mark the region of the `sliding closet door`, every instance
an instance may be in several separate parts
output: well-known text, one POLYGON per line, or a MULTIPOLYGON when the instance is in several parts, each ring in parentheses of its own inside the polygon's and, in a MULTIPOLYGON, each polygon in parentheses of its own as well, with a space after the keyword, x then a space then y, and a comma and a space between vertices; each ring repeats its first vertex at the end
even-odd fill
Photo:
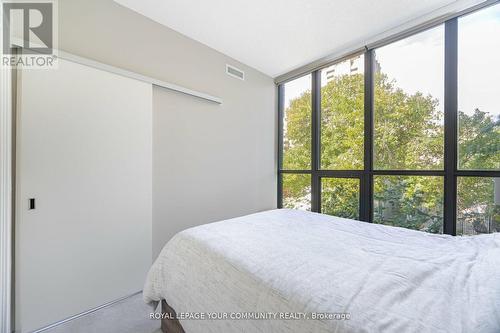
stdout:
POLYGON ((57 70, 22 70, 18 83, 17 166, 17 200, 15 230, 15 297, 16 331, 27 332, 53 323, 141 290, 151 262, 152 110, 152 86, 145 83, 74 63, 61 60, 57 70))

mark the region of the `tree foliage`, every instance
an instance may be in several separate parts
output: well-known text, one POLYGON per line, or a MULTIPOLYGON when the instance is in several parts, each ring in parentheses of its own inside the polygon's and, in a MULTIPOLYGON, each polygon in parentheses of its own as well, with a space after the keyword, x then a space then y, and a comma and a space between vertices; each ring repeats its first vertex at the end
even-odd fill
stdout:
MULTIPOLYGON (((436 98, 419 93, 408 94, 382 73, 378 73, 375 78, 374 145, 374 168, 380 170, 442 170, 444 163, 444 139, 443 110, 436 98)), ((321 168, 331 170, 363 170, 364 147, 364 79, 362 74, 334 76, 321 90, 321 168)), ((377 222, 432 232, 442 232, 443 214, 443 177, 391 176, 375 176, 374 181, 374 217, 377 222)), ((470 115, 459 111, 459 166, 464 169, 498 169, 500 165, 500 131, 499 120, 487 113, 477 109, 470 115)), ((306 91, 299 97, 293 100, 285 111, 284 168, 292 170, 310 169, 311 151, 311 91, 306 91)), ((333 215, 354 218, 358 217, 359 189, 359 180, 349 181, 342 179, 323 179, 322 198, 322 211, 333 215)), ((492 202, 492 179, 463 178, 459 183, 459 208, 476 207, 492 202)), ((310 175, 284 175, 284 206, 295 206, 310 194, 310 175)))
MULTIPOLYGON (((475 108, 473 115, 469 116, 463 112, 459 112, 459 168, 464 169, 482 170, 500 169, 500 119, 495 119, 487 113, 475 108)), ((490 178, 468 177, 462 177, 458 183, 458 199, 459 223, 457 227, 459 233, 468 232, 464 228, 471 226, 475 233, 481 233, 495 231, 500 233, 500 206, 492 204, 494 200, 494 180, 490 178), (490 217, 489 221, 485 220, 485 216, 490 217)))

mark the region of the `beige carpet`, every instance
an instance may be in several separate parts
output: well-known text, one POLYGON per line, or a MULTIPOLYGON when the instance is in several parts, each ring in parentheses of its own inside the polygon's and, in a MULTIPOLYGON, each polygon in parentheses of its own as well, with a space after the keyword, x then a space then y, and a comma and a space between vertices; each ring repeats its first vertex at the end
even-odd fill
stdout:
POLYGON ((114 304, 76 319, 67 322, 42 332, 44 333, 137 333, 161 333, 160 326, 160 321, 149 319, 149 314, 153 310, 142 301, 142 294, 138 294, 114 304))

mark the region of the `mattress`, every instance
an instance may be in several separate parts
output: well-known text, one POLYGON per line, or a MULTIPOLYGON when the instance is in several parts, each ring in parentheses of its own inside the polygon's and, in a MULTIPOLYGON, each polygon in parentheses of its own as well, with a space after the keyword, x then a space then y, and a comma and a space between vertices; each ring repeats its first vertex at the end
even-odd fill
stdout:
POLYGON ((282 209, 268 211, 200 226, 180 232, 167 243, 148 274, 143 293, 145 302, 155 305, 163 299, 173 308, 186 332, 453 332, 500 332, 500 234, 459 237, 432 234, 301 211, 282 209))

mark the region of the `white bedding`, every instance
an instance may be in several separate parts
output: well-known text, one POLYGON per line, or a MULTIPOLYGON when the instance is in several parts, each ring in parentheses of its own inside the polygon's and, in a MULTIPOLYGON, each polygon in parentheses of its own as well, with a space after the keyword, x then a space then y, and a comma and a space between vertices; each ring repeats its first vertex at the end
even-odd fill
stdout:
POLYGON ((192 228, 179 233, 167 244, 150 270, 143 292, 145 301, 154 304, 164 298, 180 315, 205 315, 205 320, 179 320, 187 333, 204 332, 449 332, 500 332, 500 234, 465 237, 438 235, 332 217, 320 214, 285 209, 269 211, 192 228), (232 317, 256 313, 261 316, 266 313, 273 319, 257 320, 206 320, 215 313, 232 317), (306 313, 309 319, 315 313, 348 313, 350 320, 320 320, 304 319, 302 313, 306 313), (279 319, 280 314, 293 316, 300 319, 279 319))

